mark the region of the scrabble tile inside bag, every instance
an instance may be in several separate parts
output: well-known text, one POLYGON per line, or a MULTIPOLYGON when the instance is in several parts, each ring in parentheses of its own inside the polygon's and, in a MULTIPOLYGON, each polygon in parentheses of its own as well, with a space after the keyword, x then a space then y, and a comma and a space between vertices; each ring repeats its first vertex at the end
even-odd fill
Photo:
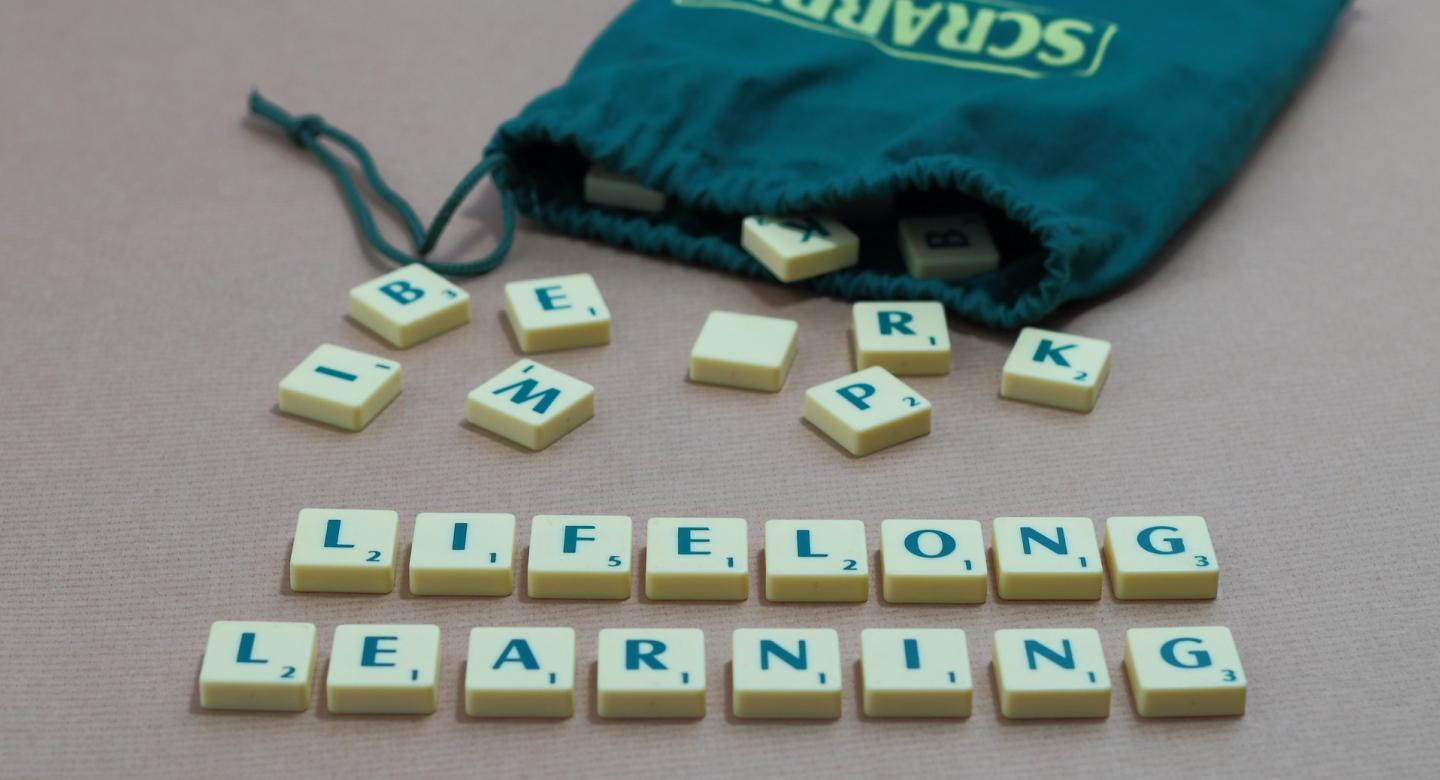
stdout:
POLYGON ((609 311, 592 275, 583 273, 571 275, 513 282, 504 286, 505 310, 521 351, 531 353, 608 344, 611 339, 611 319, 609 311))
POLYGON ((842 684, 838 634, 832 629, 741 628, 734 631, 732 645, 732 705, 734 716, 741 718, 835 719, 840 717, 842 705, 842 684))
POLYGON ((853 455, 862 456, 928 434, 931 427, 931 403, 881 367, 872 367, 808 389, 805 394, 804 418, 853 455))
POLYGON ((471 630, 465 676, 465 710, 470 717, 524 717, 567 718, 573 715, 575 651, 575 632, 569 627, 482 627, 471 630))
POLYGON ((703 632, 699 629, 631 629, 612 628, 600 630, 597 640, 596 694, 598 715, 607 718, 698 718, 705 716, 706 698, 705 653, 703 632))
POLYGON ((633 178, 623 175, 597 164, 592 164, 584 178, 583 191, 585 201, 590 204, 648 213, 658 213, 664 209, 666 198, 664 193, 645 187, 633 178))
POLYGON ((331 713, 364 714, 430 714, 436 711, 438 700, 437 677, 441 654, 439 627, 432 625, 340 625, 335 628, 327 676, 327 706, 331 713))
POLYGON ((977 214, 902 219, 899 224, 899 247, 908 271, 916 279, 929 279, 958 280, 995 269, 999 266, 1000 254, 982 217, 977 214))
POLYGON ((859 258, 859 238, 838 220, 826 215, 802 215, 789 217, 759 216, 746 217, 742 224, 741 246, 781 282, 793 282, 856 265, 859 258))
POLYGON ((1127 631, 1124 661, 1138 713, 1143 717, 1222 716, 1243 714, 1246 706, 1247 683, 1234 640, 1228 627, 1203 627, 1138 628, 1127 631))
POLYGON ((349 316, 399 348, 407 348, 469 322, 471 313, 469 296, 465 291, 419 263, 406 266, 352 288, 349 295, 349 316))
POLYGON ((212 624, 199 677, 201 707, 208 709, 235 710, 302 711, 309 707, 316 656, 316 627, 309 623, 242 621, 218 621, 212 624))
POLYGON ((322 344, 281 380, 278 389, 278 408, 283 412, 351 431, 361 431, 401 393, 401 368, 399 362, 328 344, 322 344))

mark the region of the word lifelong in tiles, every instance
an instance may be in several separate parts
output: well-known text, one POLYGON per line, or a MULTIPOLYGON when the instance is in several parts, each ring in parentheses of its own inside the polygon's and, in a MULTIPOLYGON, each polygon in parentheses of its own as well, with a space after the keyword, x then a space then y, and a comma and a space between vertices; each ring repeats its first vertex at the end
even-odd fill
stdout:
MULTIPOLYGON (((596 714, 606 719, 704 718, 710 671, 723 660, 706 658, 704 633, 698 628, 603 628, 594 639, 596 714)), ((730 639, 732 713, 739 719, 834 719, 842 716, 845 661, 837 632, 827 628, 737 628, 730 639)), ((576 633, 569 627, 477 627, 470 630, 462 688, 465 713, 472 718, 569 718, 575 713, 576 633)), ((1125 668, 1140 717, 1241 715, 1245 710, 1247 683, 1231 633, 1220 625, 1131 629, 1125 636, 1125 668)), ((1008 718, 1106 718, 1113 692, 1098 632, 1088 628, 1001 629, 994 633, 993 676, 1001 715, 1008 718)), ((860 632, 859 683, 863 712, 870 717, 964 718, 971 714, 975 701, 967 634, 956 628, 868 628, 860 632)), ((335 627, 326 677, 326 707, 334 714, 432 714, 439 708, 440 629, 434 625, 344 625, 335 627)), ((312 624, 251 621, 218 621, 211 626, 199 677, 200 701, 205 709, 297 711, 308 709, 316 658, 316 630, 312 624)))

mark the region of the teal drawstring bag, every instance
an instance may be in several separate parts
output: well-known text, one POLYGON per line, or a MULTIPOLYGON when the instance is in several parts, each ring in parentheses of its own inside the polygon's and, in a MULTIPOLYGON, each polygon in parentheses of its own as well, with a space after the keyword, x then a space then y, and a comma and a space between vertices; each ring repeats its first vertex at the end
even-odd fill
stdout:
POLYGON ((279 126, 334 173, 367 241, 396 263, 421 262, 444 274, 482 274, 504 261, 519 212, 558 231, 758 278, 774 278, 739 246, 741 219, 747 215, 850 211, 887 197, 894 206, 880 218, 847 220, 862 239, 858 266, 795 283, 844 299, 934 299, 971 321, 1009 329, 1039 320, 1064 303, 1101 294, 1135 273, 1232 173, 1316 59, 1345 0, 1048 0, 1041 6, 1007 0, 936 2, 901 0, 637 0, 593 43, 565 84, 537 99, 499 129, 428 228, 384 182, 362 144, 314 115, 295 116, 253 93, 251 112, 279 126), (955 282, 910 277, 900 259, 895 233, 898 216, 975 210, 984 214, 1004 258, 999 269, 955 282), (490 175, 500 190, 504 222, 500 243, 489 256, 463 264, 425 260, 464 196, 490 175), (666 194, 664 210, 648 215, 585 203, 582 180, 594 162, 666 194), (347 167, 331 149, 349 151, 368 185, 405 225, 412 250, 395 248, 379 232, 347 167))

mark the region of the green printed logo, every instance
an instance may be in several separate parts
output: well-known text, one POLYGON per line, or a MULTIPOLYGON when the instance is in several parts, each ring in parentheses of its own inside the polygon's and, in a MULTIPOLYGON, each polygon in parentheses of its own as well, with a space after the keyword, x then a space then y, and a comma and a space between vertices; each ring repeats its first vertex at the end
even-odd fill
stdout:
POLYGON ((1111 22, 1070 16, 1061 12, 1004 0, 953 2, 921 2, 917 0, 671 0, 677 7, 745 11, 820 33, 862 41, 893 57, 945 66, 1029 78, 1057 76, 1088 77, 1099 71, 1109 44, 1119 27, 1111 22))

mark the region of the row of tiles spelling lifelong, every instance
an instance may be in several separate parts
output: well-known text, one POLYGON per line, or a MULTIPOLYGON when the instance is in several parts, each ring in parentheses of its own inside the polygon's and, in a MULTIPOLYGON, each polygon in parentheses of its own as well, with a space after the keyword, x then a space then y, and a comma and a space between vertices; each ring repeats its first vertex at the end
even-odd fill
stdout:
MULTIPOLYGON (((1214 599, 1218 589, 1219 565, 1204 518, 1196 516, 1109 517, 1106 524, 1103 561, 1117 599, 1214 599)), ((999 598, 1018 600, 1098 600, 1102 594, 1102 556, 1090 517, 1005 517, 993 521, 992 542, 999 598)), ((394 588, 399 516, 395 511, 306 508, 299 512, 290 562, 290 587, 297 592, 389 593, 394 588)), ((888 519, 881 524, 882 591, 887 601, 905 603, 982 603, 988 591, 987 555, 979 521, 888 519)), ((424 596, 504 596, 513 593, 516 523, 513 513, 421 513, 416 517, 409 563, 410 592, 424 596)), ((625 599, 631 596, 632 545, 631 518, 623 516, 536 515, 531 522, 526 593, 532 598, 625 599)), ((644 591, 651 600, 744 601, 750 593, 748 525, 744 518, 651 518, 648 523, 644 591)), ((870 586, 866 526, 861 520, 768 520, 764 532, 765 597, 774 602, 865 602, 870 586)))
MULTIPOLYGON (((1111 682, 1099 633, 1091 628, 1027 628, 995 631, 992 664, 1001 713, 1008 718, 1104 718, 1110 713, 1111 682)), ((1124 664, 1141 717, 1236 715, 1244 713, 1247 685, 1233 637, 1225 626, 1130 628, 1125 637, 1124 664)), ((703 630, 696 628, 609 628, 598 632, 595 680, 597 713, 604 718, 701 718, 706 710, 706 657, 703 630)), ((433 625, 345 625, 335 627, 326 680, 328 710, 336 714, 429 714, 437 711, 441 629, 433 625)), ((731 677, 733 712, 739 718, 838 718, 841 714, 842 669, 838 634, 832 629, 741 628, 733 631, 731 677)), ((472 717, 569 717, 573 714, 575 631, 566 627, 484 627, 471 630, 464 680, 465 711, 472 717)), ((221 621, 212 624, 199 679, 201 705, 208 709, 301 711, 308 708, 317 651, 313 623, 221 621)), ((864 713, 872 717, 967 717, 971 712, 973 688, 965 631, 951 628, 874 628, 862 630, 860 672, 864 713)))
MULTIPOLYGON (((943 306, 935 301, 857 302, 852 308, 855 372, 807 389, 802 417, 855 456, 859 457, 930 433, 932 403, 896 376, 949 374, 952 351, 943 306)), ((595 388, 586 382, 527 358, 520 360, 473 389, 467 400, 467 420, 477 427, 533 450, 542 450, 595 416, 595 388)), ((398 361, 323 343, 279 382, 277 408, 286 413, 354 431, 361 430, 401 393, 402 369, 398 361)), ((714 310, 708 315, 691 351, 689 374, 691 382, 779 393, 797 355, 798 323, 793 320, 714 310)), ((1027 327, 1020 332, 1000 375, 1001 397, 1083 412, 1091 411, 1109 372, 1111 346, 1107 341, 1027 327)), ((610 313, 589 273, 508 283, 505 288, 505 308, 521 351, 528 353, 610 344, 610 313)), ((465 291, 416 263, 362 284, 351 291, 350 315, 401 349, 470 321, 470 301, 465 291)))

